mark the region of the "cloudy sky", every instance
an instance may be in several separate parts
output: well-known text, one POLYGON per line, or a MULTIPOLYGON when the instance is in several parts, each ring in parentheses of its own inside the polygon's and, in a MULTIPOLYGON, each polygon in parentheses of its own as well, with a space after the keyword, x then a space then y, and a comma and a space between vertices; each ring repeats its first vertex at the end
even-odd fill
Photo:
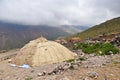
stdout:
POLYGON ((98 24, 112 18, 120 16, 120 7, 119 9, 120 4, 120 0, 0 0, 0 20, 3 21, 19 23, 25 24, 36 25, 42 24, 43 25, 76 25, 89 26, 98 24))

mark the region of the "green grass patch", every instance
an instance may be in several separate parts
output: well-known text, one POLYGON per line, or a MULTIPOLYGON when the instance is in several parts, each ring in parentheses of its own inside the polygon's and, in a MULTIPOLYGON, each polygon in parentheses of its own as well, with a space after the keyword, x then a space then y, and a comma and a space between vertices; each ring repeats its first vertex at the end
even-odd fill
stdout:
POLYGON ((33 78, 33 77, 29 75, 25 77, 25 80, 32 80, 33 78))
POLYGON ((4 71, 5 70, 0 70, 0 73, 3 73, 4 71))
POLYGON ((74 59, 70 59, 65 62, 71 63, 74 62, 74 59))
POLYGON ((119 52, 119 49, 115 48, 111 43, 97 43, 93 44, 83 43, 79 43, 73 46, 74 51, 75 50, 80 49, 82 49, 83 52, 89 54, 94 53, 98 55, 106 55, 115 54, 119 52))
POLYGON ((86 60, 85 57, 81 57, 77 60, 84 61, 86 60))

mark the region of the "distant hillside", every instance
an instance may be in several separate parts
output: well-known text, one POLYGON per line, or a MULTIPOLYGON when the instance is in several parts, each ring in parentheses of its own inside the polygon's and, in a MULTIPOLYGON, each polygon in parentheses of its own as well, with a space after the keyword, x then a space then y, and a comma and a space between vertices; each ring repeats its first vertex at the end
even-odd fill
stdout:
POLYGON ((74 25, 63 25, 59 27, 64 30, 64 31, 69 33, 70 34, 75 34, 85 30, 88 29, 88 26, 84 26, 74 25))
POLYGON ((41 35, 47 38, 48 39, 56 39, 56 38, 61 36, 65 36, 69 35, 68 33, 61 29, 57 27, 53 27, 42 25, 35 26, 27 25, 22 25, 7 23, 0 22, 0 50, 7 49, 18 48, 22 46, 28 42, 33 39, 35 39, 41 36, 41 35))
POLYGON ((76 35, 74 36, 78 36, 83 39, 97 36, 100 34, 104 34, 105 32, 105 34, 115 32, 120 32, 120 17, 116 18, 115 18, 111 20, 109 20, 99 25, 93 26, 93 27, 86 30, 80 33, 79 33, 76 35))

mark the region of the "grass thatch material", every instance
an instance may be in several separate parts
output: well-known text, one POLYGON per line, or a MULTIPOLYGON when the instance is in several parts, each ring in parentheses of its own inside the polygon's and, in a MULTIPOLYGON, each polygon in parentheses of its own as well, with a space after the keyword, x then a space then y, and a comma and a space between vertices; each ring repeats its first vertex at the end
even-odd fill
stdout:
POLYGON ((75 58, 73 57, 76 55, 69 50, 60 44, 56 42, 52 41, 49 41, 44 38, 40 38, 35 40, 34 40, 27 44, 21 49, 19 54, 14 58, 14 63, 18 65, 27 64, 29 64, 31 66, 37 66, 49 64, 60 62, 71 59, 75 58))

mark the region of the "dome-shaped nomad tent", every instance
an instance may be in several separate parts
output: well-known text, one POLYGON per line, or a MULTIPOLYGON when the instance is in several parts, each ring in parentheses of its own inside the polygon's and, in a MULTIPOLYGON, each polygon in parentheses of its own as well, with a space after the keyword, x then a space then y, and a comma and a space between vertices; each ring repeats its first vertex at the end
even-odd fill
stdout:
POLYGON ((29 64, 27 65, 34 66, 39 66, 49 64, 60 62, 67 60, 72 59, 74 58, 75 54, 60 44, 56 42, 52 41, 49 41, 42 37, 40 38, 39 38, 35 40, 31 41, 27 44, 21 49, 19 54, 13 59, 13 62, 18 65, 29 64))

